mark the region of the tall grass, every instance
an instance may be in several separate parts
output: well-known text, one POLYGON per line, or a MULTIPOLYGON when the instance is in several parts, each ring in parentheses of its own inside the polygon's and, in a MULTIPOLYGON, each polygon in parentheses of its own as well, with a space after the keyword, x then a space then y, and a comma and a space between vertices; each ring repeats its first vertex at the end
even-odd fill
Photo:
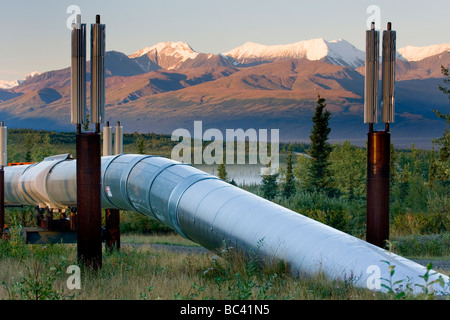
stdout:
MULTIPOLYGON (((166 300, 182 299, 186 300, 197 299, 282 300, 338 300, 343 299, 366 300, 393 299, 393 296, 355 287, 351 277, 341 281, 329 279, 319 272, 315 275, 295 277, 291 274, 287 265, 282 261, 273 261, 262 263, 256 254, 245 255, 230 248, 223 248, 215 252, 193 254, 165 249, 155 249, 150 246, 123 245, 120 251, 111 252, 104 250, 102 269, 95 271, 81 267, 81 289, 70 290, 66 284, 70 275, 67 271, 69 266, 77 264, 76 245, 70 244, 28 245, 23 242, 8 242, 0 239, 0 267, 2 271, 0 275, 0 299, 17 300, 39 299, 102 300, 124 299, 133 300, 161 299, 166 300), (13 247, 19 255, 11 255, 12 249, 7 246, 13 247)), ((406 296, 404 298, 413 299, 418 297, 406 296)))
POLYGON ((2 252, 0 282, 0 299, 18 300, 39 299, 54 299, 97 300, 126 299, 136 300, 147 299, 299 299, 383 299, 387 296, 366 290, 355 288, 350 281, 328 281, 322 274, 312 278, 303 277, 299 279, 291 276, 287 267, 281 262, 261 266, 255 257, 248 257, 228 249, 217 253, 191 254, 131 245, 123 246, 120 250, 111 253, 104 251, 102 268, 97 271, 82 268, 81 290, 69 290, 67 284, 68 276, 67 270, 70 265, 76 265, 76 246, 69 244, 29 245, 17 242, 5 244, 5 240, 0 240, 2 252), (5 253, 6 246, 13 246, 22 255, 10 256, 11 249, 5 253))

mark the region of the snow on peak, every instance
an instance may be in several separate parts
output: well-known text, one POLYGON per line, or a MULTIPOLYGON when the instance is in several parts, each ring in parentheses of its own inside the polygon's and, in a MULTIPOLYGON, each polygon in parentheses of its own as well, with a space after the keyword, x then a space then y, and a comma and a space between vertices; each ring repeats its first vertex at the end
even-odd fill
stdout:
POLYGON ((245 62, 251 59, 259 59, 263 60, 278 59, 298 59, 305 58, 309 60, 319 60, 327 57, 333 63, 343 65, 349 65, 355 67, 359 66, 364 63, 365 56, 363 52, 346 41, 342 39, 331 41, 327 41, 322 38, 318 38, 284 45, 264 45, 251 42, 248 42, 241 46, 224 53, 224 55, 230 56, 241 62, 245 62))
POLYGON ((134 58, 138 57, 154 52, 158 54, 162 54, 175 57, 176 58, 180 58, 183 62, 189 59, 194 59, 199 54, 193 50, 187 43, 180 41, 177 42, 161 42, 154 45, 150 47, 146 47, 130 55, 129 54, 129 58, 134 58))
POLYGON ((328 53, 326 58, 331 62, 338 65, 345 65, 350 66, 355 68, 361 66, 365 64, 365 52, 358 49, 346 40, 340 39, 327 42, 328 48, 328 53))
POLYGON ((400 55, 400 57, 405 59, 408 61, 419 61, 446 51, 450 51, 450 46, 449 42, 444 44, 440 44, 420 47, 414 46, 407 46, 399 49, 398 52, 400 55))
POLYGON ((306 41, 302 41, 294 43, 282 45, 264 45, 252 42, 247 42, 241 46, 224 53, 224 55, 233 57, 238 60, 243 60, 255 58, 267 59, 280 58, 282 57, 295 59, 300 58, 307 58, 311 60, 317 60, 326 55, 327 48, 323 39, 313 39, 306 41))
POLYGON ((20 81, 18 80, 14 80, 10 81, 6 80, 0 80, 0 89, 10 89, 15 87, 19 85, 20 83, 20 81))
POLYGON ((0 80, 0 89, 11 89, 19 85, 26 80, 40 74, 41 73, 37 71, 33 71, 24 77, 24 79, 18 80, 14 80, 10 81, 6 80, 0 80))
POLYGON ((35 76, 40 75, 41 73, 37 71, 34 71, 25 76, 25 80, 29 78, 31 78, 35 76))

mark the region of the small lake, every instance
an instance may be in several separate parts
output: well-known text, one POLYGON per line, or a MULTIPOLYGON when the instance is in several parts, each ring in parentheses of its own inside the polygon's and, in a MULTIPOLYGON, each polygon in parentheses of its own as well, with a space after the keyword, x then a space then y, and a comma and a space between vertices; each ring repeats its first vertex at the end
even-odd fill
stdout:
MULTIPOLYGON (((261 173, 261 169, 265 169, 264 165, 260 163, 254 164, 244 163, 246 164, 226 164, 226 169, 229 180, 234 179, 237 185, 245 185, 260 184, 262 180, 261 173)), ((197 168, 207 173, 217 176, 218 168, 217 164, 210 165, 204 164, 199 165, 193 165, 197 168)), ((279 154, 279 161, 281 166, 286 167, 286 154, 279 154)), ((297 156, 306 155, 301 153, 294 153, 293 158, 293 164, 295 167, 297 156)))
MULTIPOLYGON (((265 167, 260 164, 255 165, 245 164, 232 164, 230 165, 226 165, 226 169, 229 180, 234 179, 237 185, 243 185, 260 184, 262 179, 260 173, 260 169, 265 167)), ((204 164, 200 165, 193 165, 197 168, 207 173, 217 176, 217 171, 218 165, 209 165, 204 164)))

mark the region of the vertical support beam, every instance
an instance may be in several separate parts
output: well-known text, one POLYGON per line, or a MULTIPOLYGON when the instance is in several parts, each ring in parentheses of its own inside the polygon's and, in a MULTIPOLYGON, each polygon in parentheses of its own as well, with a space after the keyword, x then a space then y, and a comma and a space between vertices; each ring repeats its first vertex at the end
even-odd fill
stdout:
POLYGON ((120 249, 120 209, 105 209, 105 225, 107 233, 106 240, 106 248, 111 251, 120 249))
POLYGON ((112 127, 109 126, 109 122, 108 120, 106 126, 103 127, 103 156, 108 156, 112 155, 112 127))
POLYGON ((8 166, 7 159, 7 129, 4 125, 4 121, 1 121, 0 126, 0 239, 3 235, 5 220, 5 216, 4 195, 4 166, 8 166))
POLYGON ((373 123, 377 123, 377 102, 378 88, 377 84, 378 80, 378 34, 373 23, 370 31, 366 31, 366 76, 365 99, 365 123, 369 123, 367 163, 367 216, 366 241, 380 247, 385 248, 386 243, 389 239, 389 218, 390 166, 390 139, 389 124, 394 122, 394 97, 396 32, 391 30, 391 24, 389 21, 388 26, 388 30, 383 32, 382 82, 383 102, 383 115, 382 119, 385 124, 385 131, 373 131, 373 123))
POLYGON ((91 121, 96 124, 96 132, 100 131, 99 123, 103 123, 104 116, 105 94, 105 25, 100 23, 100 15, 96 15, 96 23, 91 25, 91 121))
POLYGON ((389 194, 390 164, 390 133, 387 131, 375 131, 371 130, 368 134, 367 174, 367 224, 366 241, 380 247, 385 248, 386 242, 389 238, 389 194))
POLYGON ((123 126, 120 125, 120 121, 118 121, 115 130, 115 155, 118 155, 123 153, 123 126))
POLYGON ((392 25, 388 21, 387 29, 383 33, 383 43, 382 47, 383 52, 382 61, 382 97, 383 105, 382 122, 387 123, 394 123, 394 98, 395 76, 396 54, 396 31, 391 30, 392 25))
POLYGON ((86 119, 86 25, 81 23, 81 15, 77 15, 76 19, 77 23, 72 26, 71 43, 71 98, 71 123, 80 125, 85 123, 86 119))
POLYGON ((49 230, 52 230, 53 228, 53 211, 49 208, 46 209, 45 224, 45 228, 49 230))
POLYGON ((101 229, 102 225, 101 196, 101 165, 100 142, 100 134, 93 132, 87 132, 76 135, 77 171, 77 238, 78 260, 81 263, 94 269, 99 269, 102 265, 102 240, 101 229))
POLYGON ((364 123, 374 124, 378 122, 378 92, 379 70, 379 32, 375 30, 375 25, 372 21, 371 30, 366 30, 366 50, 365 73, 365 82, 364 105, 364 123))
POLYGON ((0 168, 0 239, 3 235, 5 220, 5 215, 4 196, 4 170, 2 165, 0 168))
POLYGON ((76 231, 74 230, 78 229, 76 227, 76 210, 75 208, 71 208, 70 211, 70 230, 76 231))

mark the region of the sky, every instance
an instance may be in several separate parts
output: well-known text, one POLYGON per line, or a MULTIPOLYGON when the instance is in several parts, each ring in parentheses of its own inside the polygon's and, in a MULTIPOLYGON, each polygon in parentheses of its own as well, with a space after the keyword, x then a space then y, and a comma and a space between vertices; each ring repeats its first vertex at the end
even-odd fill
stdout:
POLYGON ((392 22, 392 27, 397 33, 397 49, 408 45, 421 46, 450 42, 449 25, 450 0, 319 0, 313 1, 291 0, 88 0, 0 0, 0 80, 11 80, 22 79, 32 71, 42 72, 70 67, 70 31, 67 27, 67 20, 74 16, 74 11, 68 10, 72 4, 81 8, 82 22, 88 25, 95 22, 95 15, 100 13, 102 22, 106 25, 106 49, 130 54, 148 46, 167 41, 185 41, 197 52, 220 53, 228 51, 249 41, 268 45, 285 44, 317 38, 328 40, 345 39, 360 49, 364 49, 367 22, 375 17, 380 21, 380 29, 384 30, 388 21, 392 22))

